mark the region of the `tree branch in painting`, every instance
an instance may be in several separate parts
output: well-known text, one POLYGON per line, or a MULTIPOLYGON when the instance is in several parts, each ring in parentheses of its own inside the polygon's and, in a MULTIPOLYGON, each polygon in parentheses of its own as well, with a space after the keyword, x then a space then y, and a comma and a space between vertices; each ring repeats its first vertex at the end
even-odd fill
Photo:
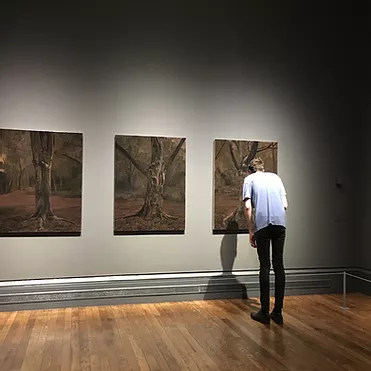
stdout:
POLYGON ((121 146, 116 142, 115 144, 115 148, 123 155, 129 159, 134 166, 146 177, 148 177, 147 171, 145 169, 140 163, 136 161, 126 149, 121 146))
POLYGON ((177 146, 171 155, 168 159, 165 165, 165 172, 173 162, 176 157, 178 154, 185 141, 185 138, 182 138, 179 142, 177 146))
POLYGON ((79 165, 83 164, 82 163, 82 161, 74 157, 67 154, 63 154, 62 157, 64 157, 78 164, 79 165))

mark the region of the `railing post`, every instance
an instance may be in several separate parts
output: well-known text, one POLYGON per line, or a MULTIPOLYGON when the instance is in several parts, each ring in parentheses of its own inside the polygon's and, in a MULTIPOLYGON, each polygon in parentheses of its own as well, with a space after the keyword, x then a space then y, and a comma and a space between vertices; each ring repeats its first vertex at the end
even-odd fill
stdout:
POLYGON ((342 309, 345 310, 349 309, 350 308, 346 307, 346 273, 344 270, 343 275, 343 304, 342 309))

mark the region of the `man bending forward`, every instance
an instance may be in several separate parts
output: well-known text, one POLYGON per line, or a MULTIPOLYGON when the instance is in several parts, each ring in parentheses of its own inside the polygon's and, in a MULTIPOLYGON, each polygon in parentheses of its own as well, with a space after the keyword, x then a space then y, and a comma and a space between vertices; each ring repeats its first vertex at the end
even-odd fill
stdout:
POLYGON ((248 176, 245 178, 243 186, 243 197, 249 230, 251 246, 257 249, 260 265, 259 279, 260 283, 260 293, 261 309, 257 312, 250 315, 255 320, 262 323, 269 324, 271 317, 277 324, 283 324, 283 318, 282 314, 285 286, 285 273, 283 259, 283 253, 286 234, 286 223, 285 216, 288 205, 285 188, 281 179, 277 174, 266 172, 265 173, 263 159, 257 158, 251 161, 248 168, 248 176), (270 244, 272 241, 272 259, 275 276, 275 304, 272 313, 269 315, 270 295, 270 284, 269 280, 270 270, 270 244))

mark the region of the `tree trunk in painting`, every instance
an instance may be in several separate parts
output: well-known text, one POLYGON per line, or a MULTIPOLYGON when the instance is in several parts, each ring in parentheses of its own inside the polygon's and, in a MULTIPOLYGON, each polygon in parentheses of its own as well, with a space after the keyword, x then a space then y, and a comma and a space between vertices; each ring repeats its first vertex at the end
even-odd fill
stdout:
POLYGON ((177 219, 176 217, 168 215, 163 211, 164 189, 166 171, 173 162, 185 141, 185 138, 181 139, 173 152, 165 162, 164 158, 164 138, 158 137, 151 137, 151 164, 147 170, 137 161, 132 157, 130 153, 117 142, 115 144, 115 148, 132 163, 135 168, 147 178, 147 187, 145 199, 143 206, 136 214, 124 216, 123 218, 127 218, 137 216, 155 218, 177 219))
POLYGON ((22 180, 23 174, 25 170, 25 168, 22 168, 22 165, 20 161, 19 165, 19 169, 18 184, 18 190, 21 190, 22 188, 22 180))
MULTIPOLYGON (((249 152, 242 160, 239 164, 236 158, 234 144, 232 140, 229 143, 232 160, 239 175, 241 179, 240 184, 241 184, 240 191, 240 197, 242 198, 242 191, 243 186, 242 184, 244 179, 243 179, 245 175, 241 175, 248 169, 249 162, 253 160, 257 153, 258 149, 259 142, 253 141, 249 152)), ((242 199, 241 199, 241 200, 235 210, 224 218, 223 222, 227 226, 229 222, 245 219, 245 206, 242 199)))
POLYGON ((272 159, 274 166, 273 172, 274 171, 276 174, 278 170, 277 168, 277 165, 275 152, 276 148, 272 145, 271 149, 272 153, 272 159))
POLYGON ((18 184, 18 190, 21 190, 21 186, 22 174, 22 167, 20 162, 19 165, 19 169, 18 184))
POLYGON ((163 211, 164 183, 165 185, 165 164, 163 154, 163 138, 151 138, 152 150, 152 157, 150 166, 148 170, 148 179, 146 195, 144 205, 138 213, 138 216, 161 218, 167 215, 163 211))
POLYGON ((35 213, 31 216, 38 219, 38 229, 43 230, 45 221, 48 217, 53 216, 50 203, 51 185, 51 172, 53 156, 53 151, 54 137, 53 133, 45 132, 30 132, 33 163, 35 170, 35 213))

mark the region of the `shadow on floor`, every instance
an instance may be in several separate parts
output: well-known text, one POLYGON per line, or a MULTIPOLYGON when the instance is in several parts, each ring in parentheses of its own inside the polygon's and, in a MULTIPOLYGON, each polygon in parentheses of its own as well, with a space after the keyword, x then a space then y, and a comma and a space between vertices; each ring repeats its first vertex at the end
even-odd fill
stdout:
MULTIPOLYGON (((232 273, 234 264, 237 254, 237 250, 238 234, 237 236, 238 225, 236 221, 231 221, 227 227, 228 233, 223 236, 220 248, 220 256, 222 268, 222 274, 211 278, 208 283, 204 298, 205 300, 220 299, 249 299, 246 287, 243 283, 239 282, 238 278, 232 273), (236 231, 236 233, 231 233, 232 231, 236 231)), ((255 300, 248 300, 249 304, 254 304, 255 300)))

